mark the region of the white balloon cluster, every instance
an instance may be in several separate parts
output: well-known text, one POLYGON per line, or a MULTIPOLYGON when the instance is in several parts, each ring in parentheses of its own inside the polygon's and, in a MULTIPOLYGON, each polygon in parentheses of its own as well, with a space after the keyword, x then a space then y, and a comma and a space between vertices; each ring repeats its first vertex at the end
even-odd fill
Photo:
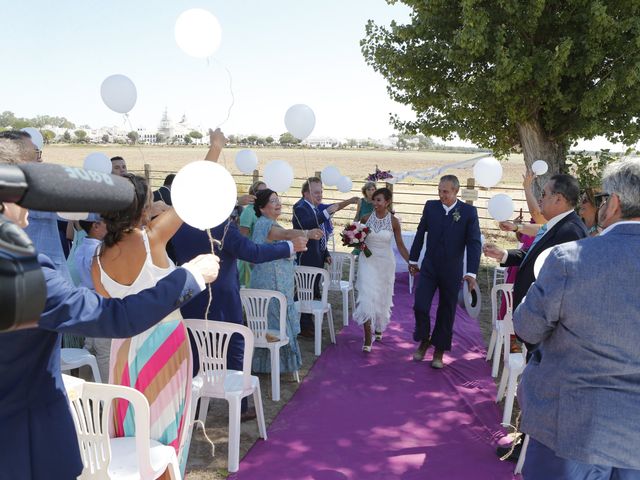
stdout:
POLYGON ((339 191, 343 193, 347 193, 351 191, 353 187, 353 183, 350 177, 342 176, 338 168, 332 165, 329 165, 322 170, 321 175, 321 179, 324 184, 328 186, 335 186, 339 191))
POLYGON ((222 166, 217 163, 206 161, 196 161, 188 164, 179 170, 172 184, 171 193, 173 206, 179 217, 189 225, 202 230, 213 228, 223 223, 231 215, 237 200, 237 190, 235 182, 230 173, 222 166))
POLYGON ((483 187, 490 188, 498 184, 502 178, 503 170, 499 161, 493 157, 484 157, 477 161, 473 169, 474 176, 479 185, 483 187))

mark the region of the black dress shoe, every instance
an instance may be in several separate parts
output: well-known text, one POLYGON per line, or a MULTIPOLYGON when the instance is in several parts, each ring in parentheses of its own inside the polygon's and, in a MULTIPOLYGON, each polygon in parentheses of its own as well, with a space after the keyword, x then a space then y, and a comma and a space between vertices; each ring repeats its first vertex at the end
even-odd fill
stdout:
POLYGON ((298 335, 298 337, 299 337, 307 339, 311 339, 315 338, 315 334, 313 329, 302 329, 298 335))
POLYGON ((496 450, 496 455, 502 459, 513 462, 517 462, 519 458, 521 452, 522 446, 522 442, 518 440, 518 442, 513 449, 511 453, 512 445, 502 446, 498 446, 496 450))
POLYGON ((246 411, 247 412, 241 413, 241 422, 243 422, 255 419, 257 417, 257 413, 255 409, 256 408, 251 408, 246 411))

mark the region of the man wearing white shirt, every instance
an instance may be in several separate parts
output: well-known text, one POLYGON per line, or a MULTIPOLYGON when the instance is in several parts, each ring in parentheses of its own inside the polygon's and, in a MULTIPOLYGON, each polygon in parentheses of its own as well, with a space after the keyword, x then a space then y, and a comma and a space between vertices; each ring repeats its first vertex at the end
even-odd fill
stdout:
POLYGON ((605 228, 600 236, 567 243, 553 248, 534 283, 514 314, 513 321, 516 333, 527 342, 538 344, 522 376, 518 390, 518 399, 522 412, 520 428, 530 436, 522 475, 527 480, 570 478, 609 479, 640 479, 640 436, 637 431, 640 420, 640 357, 637 352, 640 341, 640 296, 637 291, 640 280, 640 160, 620 160, 608 166, 603 177, 604 201, 599 209, 600 222, 605 228))

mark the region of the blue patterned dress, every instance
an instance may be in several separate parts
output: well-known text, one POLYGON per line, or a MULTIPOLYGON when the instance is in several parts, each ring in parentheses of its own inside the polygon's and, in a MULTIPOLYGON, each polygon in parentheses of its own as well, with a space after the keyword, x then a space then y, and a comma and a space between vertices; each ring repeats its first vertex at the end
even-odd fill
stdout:
MULTIPOLYGON (((299 315, 294 305, 294 265, 292 257, 254 265, 251 275, 251 288, 275 290, 284 294, 287 300, 287 315, 286 328, 289 344, 280 349, 280 364, 281 372, 294 372, 300 369, 302 362, 299 346, 297 340, 297 335, 300 331, 299 315)), ((272 243, 267 239, 270 229, 278 223, 262 215, 254 225, 252 237, 253 242, 257 244, 272 243)), ((268 349, 260 348, 255 350, 252 365, 253 371, 260 373, 270 373, 270 358, 268 349)), ((269 307, 268 323, 269 329, 279 329, 279 309, 278 302, 273 300, 269 307)))

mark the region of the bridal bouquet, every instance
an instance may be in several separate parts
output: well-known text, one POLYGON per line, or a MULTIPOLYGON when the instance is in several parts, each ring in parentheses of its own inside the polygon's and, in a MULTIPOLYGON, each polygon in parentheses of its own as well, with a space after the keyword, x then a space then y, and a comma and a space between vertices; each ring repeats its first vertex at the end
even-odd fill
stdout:
POLYGON ((367 257, 371 256, 372 253, 365 243, 365 240, 370 230, 367 226, 359 222, 353 222, 345 227, 341 235, 343 245, 349 247, 354 247, 360 250, 367 257))

